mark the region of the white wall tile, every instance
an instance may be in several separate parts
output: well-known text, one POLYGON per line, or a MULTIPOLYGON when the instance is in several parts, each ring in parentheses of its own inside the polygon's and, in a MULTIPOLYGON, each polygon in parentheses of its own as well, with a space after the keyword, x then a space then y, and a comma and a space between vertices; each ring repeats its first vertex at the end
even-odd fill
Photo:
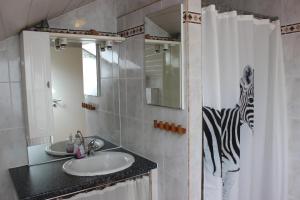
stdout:
POLYGON ((9 80, 9 71, 8 64, 7 51, 0 51, 0 82, 8 82, 9 80))
POLYGON ((140 35, 130 38, 128 38, 126 42, 127 44, 126 52, 127 50, 126 57, 126 77, 129 78, 143 78, 143 74, 144 58, 143 59, 144 53, 143 55, 144 47, 144 35, 140 35))
MULTIPOLYGON (((120 50, 120 58, 127 63, 121 66, 120 77, 120 85, 121 127, 122 146, 128 148, 158 163, 158 198, 162 200, 169 199, 178 200, 187 199, 188 185, 188 172, 187 168, 188 150, 188 143, 187 135, 181 136, 157 129, 153 129, 153 120, 159 120, 168 121, 180 124, 185 128, 187 125, 187 110, 180 110, 148 105, 145 104, 144 78, 144 60, 143 56, 144 48, 144 35, 139 35, 127 39, 122 45, 125 47, 120 50)), ((118 18, 118 31, 120 31, 142 24, 146 14, 160 10, 163 4, 166 6, 178 2, 177 0, 165 2, 163 0, 126 15, 118 18)), ((117 6, 124 5, 119 0, 117 6)))
POLYGON ((5 83, 0 83, 0 112, 1 110, 0 119, 0 194, 2 200, 11 200, 18 199, 15 192, 14 187, 8 173, 8 168, 15 167, 28 164, 25 134, 25 129, 19 127, 24 127, 22 103, 21 86, 18 69, 19 69, 18 62, 14 63, 14 61, 19 61, 19 38, 15 36, 0 42, 0 82, 5 80, 5 83), (8 82, 10 77, 11 81, 18 81, 16 82, 8 82), (5 70, 3 70, 3 62, 4 66, 5 70), (8 71, 9 66, 10 76, 8 71))
POLYGON ((127 89, 127 79, 121 79, 119 80, 120 82, 120 112, 121 116, 126 117, 127 101, 126 97, 127 89))
POLYGON ((81 29, 87 29, 85 30, 94 29, 98 31, 116 32, 117 25, 115 8, 114 1, 108 0, 98 0, 79 8, 69 12, 69 13, 60 16, 53 19, 49 20, 50 27, 60 28, 81 29))
POLYGON ((10 88, 11 86, 11 99, 12 113, 11 111, 12 117, 12 121, 13 127, 19 128, 20 127, 25 127, 24 120, 23 108, 22 95, 22 91, 21 84, 18 82, 14 82, 16 83, 11 83, 10 88))
POLYGON ((20 62, 20 58, 17 57, 17 58, 9 60, 9 67, 10 81, 15 82, 20 82, 21 80, 21 75, 20 62))
POLYGON ((28 164, 27 157, 27 146, 25 138, 25 129, 9 129, 11 130, 0 131, 1 140, 0 141, 0 184, 1 188, 0 189, 0 193, 1 199, 8 200, 18 199, 13 185, 8 172, 8 168, 16 167, 28 164))
POLYGON ((0 83, 0 108, 1 112, 0 119, 0 125, 1 129, 4 129, 11 128, 12 124, 12 118, 11 111, 12 106, 11 101, 10 84, 8 83, 0 83))
MULTIPOLYGON (((142 119, 143 115, 144 102, 143 99, 143 83, 144 79, 127 79, 126 100, 126 116, 137 119, 142 119)), ((125 97, 120 97, 123 98, 125 97)))

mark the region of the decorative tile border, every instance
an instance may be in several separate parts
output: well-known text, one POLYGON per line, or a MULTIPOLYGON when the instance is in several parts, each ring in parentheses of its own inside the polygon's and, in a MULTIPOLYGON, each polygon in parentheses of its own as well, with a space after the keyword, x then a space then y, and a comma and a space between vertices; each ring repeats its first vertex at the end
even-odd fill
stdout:
POLYGON ((281 31, 282 35, 293 33, 300 32, 300 23, 295 23, 297 24, 292 24, 281 26, 281 31))
POLYGON ((127 29, 123 31, 118 32, 118 33, 121 37, 125 37, 126 38, 131 37, 137 35, 143 34, 145 33, 145 29, 144 25, 139 25, 141 26, 132 27, 134 28, 127 29))
POLYGON ((45 32, 54 33, 58 33, 75 34, 88 35, 105 36, 120 36, 116 33, 110 32, 104 32, 93 30, 94 29, 88 30, 76 30, 68 29, 50 28, 41 28, 31 27, 24 30, 33 31, 45 32))
POLYGON ((158 40, 162 41, 160 40, 167 41, 181 41, 173 38, 167 37, 154 36, 147 34, 145 36, 145 39, 158 40))
MULTIPOLYGON (((118 36, 119 35, 126 38, 131 37, 142 34, 145 34, 145 24, 134 27, 118 32, 118 36)), ((188 23, 201 24, 201 13, 192 12, 188 11, 184 11, 183 14, 183 23, 188 23)))
POLYGON ((183 23, 188 23, 201 24, 202 19, 201 14, 202 13, 198 13, 189 11, 184 11, 183 14, 183 23))

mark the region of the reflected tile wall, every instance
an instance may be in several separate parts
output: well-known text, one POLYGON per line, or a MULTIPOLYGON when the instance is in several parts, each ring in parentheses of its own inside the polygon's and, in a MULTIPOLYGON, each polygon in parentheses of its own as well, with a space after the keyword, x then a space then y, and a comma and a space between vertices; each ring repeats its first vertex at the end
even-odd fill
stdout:
MULTIPOLYGON (((117 145, 120 145, 120 125, 119 86, 120 67, 119 62, 122 63, 119 59, 119 49, 123 47, 115 44, 112 50, 108 50, 100 53, 101 59, 100 63, 101 67, 101 94, 99 97, 85 96, 85 102, 94 103, 97 107, 95 111, 86 111, 86 119, 87 131, 86 135, 97 135, 117 145)), ((97 0, 91 3, 60 16, 50 20, 49 23, 50 27, 76 29, 87 29, 85 30, 93 29, 106 32, 117 32, 117 18, 116 1, 108 0, 97 0)))
MULTIPOLYGON (((188 199, 188 139, 187 134, 182 136, 172 134, 153 128, 153 120, 163 120, 177 123, 187 127, 187 109, 183 110, 178 110, 161 107, 146 105, 145 101, 144 58, 144 34, 129 37, 122 45, 119 56, 120 64, 120 98, 121 120, 121 130, 122 146, 146 157, 158 163, 159 199, 170 199, 177 200, 188 199)), ((118 18, 118 32, 144 24, 144 16, 148 13, 154 12, 180 2, 176 0, 163 0, 152 4, 129 14, 118 18)), ((124 5, 119 1, 117 7, 124 5)))
POLYGON ((8 169, 9 168, 25 165, 28 163, 27 156, 27 148, 25 136, 24 117, 23 113, 21 89, 20 74, 19 36, 14 36, 0 42, 0 112, 1 110, 0 119, 0 191, 0 197, 4 200, 18 200, 17 196, 15 192, 13 184, 9 176, 8 169))

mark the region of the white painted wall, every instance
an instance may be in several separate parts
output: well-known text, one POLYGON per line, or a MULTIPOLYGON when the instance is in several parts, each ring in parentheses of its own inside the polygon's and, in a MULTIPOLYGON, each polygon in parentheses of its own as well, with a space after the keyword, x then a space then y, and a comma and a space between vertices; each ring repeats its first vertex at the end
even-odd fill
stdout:
POLYGON ((53 107, 54 117, 54 142, 59 141, 66 140, 71 133, 75 133, 77 129, 78 130, 82 131, 83 134, 86 134, 85 117, 85 112, 81 105, 84 100, 83 83, 82 53, 82 50, 80 46, 76 47, 70 46, 65 49, 60 51, 55 50, 55 48, 51 46, 51 62, 52 84, 52 93, 53 99, 58 99, 63 101, 57 103, 57 107, 53 107))

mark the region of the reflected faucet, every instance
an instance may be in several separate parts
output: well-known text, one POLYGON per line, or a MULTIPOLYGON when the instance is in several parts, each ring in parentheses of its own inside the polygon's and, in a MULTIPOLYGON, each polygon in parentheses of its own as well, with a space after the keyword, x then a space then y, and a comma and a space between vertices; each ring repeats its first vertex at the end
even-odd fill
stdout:
POLYGON ((87 148, 87 154, 88 156, 93 155, 95 151, 95 146, 96 148, 95 143, 96 139, 94 139, 88 143, 87 148))

